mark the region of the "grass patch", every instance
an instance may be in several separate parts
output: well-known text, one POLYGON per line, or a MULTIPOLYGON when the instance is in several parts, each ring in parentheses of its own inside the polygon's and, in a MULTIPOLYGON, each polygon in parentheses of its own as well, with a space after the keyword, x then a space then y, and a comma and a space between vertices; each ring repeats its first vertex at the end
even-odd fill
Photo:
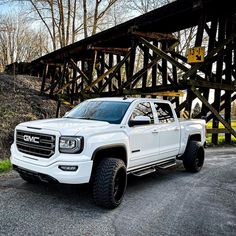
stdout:
MULTIPOLYGON (((225 143, 225 135, 223 134, 219 134, 218 139, 218 145, 224 145, 225 143)), ((212 142, 212 134, 207 133, 209 134, 206 135, 206 139, 207 143, 211 145, 212 144, 211 140, 212 142)), ((236 130, 236 120, 232 120, 234 121, 231 121, 231 127, 236 130)), ((231 139, 231 144, 235 144, 236 146, 236 139, 232 134, 231 139)), ((211 129, 212 127, 212 121, 211 121, 206 124, 206 125, 208 129, 211 129)), ((219 128, 225 128, 223 124, 219 122, 219 128)))
POLYGON ((1 160, 0 163, 0 174, 7 171, 11 170, 12 166, 10 160, 1 160))
MULTIPOLYGON (((235 129, 236 129, 236 121, 234 120, 232 121, 231 122, 231 127, 235 129)), ((212 121, 211 121, 206 124, 206 125, 208 129, 212 128, 212 121)), ((220 121, 219 124, 219 128, 226 128, 224 126, 220 121)))
MULTIPOLYGON (((225 143, 225 135, 221 135, 221 137, 219 134, 218 139, 218 145, 224 145, 225 143)), ((206 138, 206 142, 211 145, 212 144, 211 140, 212 142, 211 134, 207 134, 206 138)), ((232 134, 231 139, 231 144, 235 144, 236 146, 236 139, 232 134)))

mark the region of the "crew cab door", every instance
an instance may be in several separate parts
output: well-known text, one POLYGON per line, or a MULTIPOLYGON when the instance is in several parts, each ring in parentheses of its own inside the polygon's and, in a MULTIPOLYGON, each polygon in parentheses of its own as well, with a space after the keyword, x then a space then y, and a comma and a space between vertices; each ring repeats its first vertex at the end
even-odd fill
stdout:
POLYGON ((154 102, 154 106, 157 113, 158 119, 157 129, 158 131, 160 140, 159 145, 160 145, 159 150, 159 154, 158 159, 163 159, 176 156, 179 152, 180 142, 180 125, 175 113, 173 113, 172 109, 168 103, 160 102, 154 102))
POLYGON ((158 155, 159 149, 159 144, 158 133, 156 133, 156 125, 154 124, 154 120, 152 108, 150 102, 141 102, 137 104, 132 113, 130 119, 134 119, 137 116, 146 116, 150 117, 152 123, 143 125, 138 125, 131 127, 128 128, 130 143, 130 148, 131 154, 129 167, 131 168, 139 165, 146 164, 147 164, 156 160, 158 155))

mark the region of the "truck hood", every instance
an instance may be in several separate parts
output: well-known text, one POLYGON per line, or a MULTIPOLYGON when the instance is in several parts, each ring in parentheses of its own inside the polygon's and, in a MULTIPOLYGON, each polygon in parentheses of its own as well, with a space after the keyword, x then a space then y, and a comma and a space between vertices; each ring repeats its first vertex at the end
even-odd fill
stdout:
POLYGON ((81 132, 86 129, 86 131, 91 129, 100 128, 105 128, 111 125, 108 122, 91 120, 76 119, 66 118, 58 118, 56 119, 48 119, 33 121, 21 123, 18 127, 25 127, 34 129, 34 128, 39 130, 42 129, 57 131, 61 133, 61 135, 75 135, 79 132, 81 132))

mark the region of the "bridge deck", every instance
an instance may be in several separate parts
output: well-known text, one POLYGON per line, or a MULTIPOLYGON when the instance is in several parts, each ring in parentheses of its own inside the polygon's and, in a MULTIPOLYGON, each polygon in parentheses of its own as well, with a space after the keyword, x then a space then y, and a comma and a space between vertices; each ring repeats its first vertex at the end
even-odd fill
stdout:
POLYGON ((90 55, 90 48, 94 46, 120 48, 128 48, 132 46, 132 31, 167 33, 171 33, 191 27, 196 26, 198 23, 199 18, 204 10, 207 17, 206 21, 210 21, 220 15, 230 15, 236 12, 234 1, 227 1, 226 5, 224 1, 218 0, 204 0, 200 1, 194 0, 178 0, 174 2, 135 18, 117 26, 111 28, 95 35, 82 40, 55 51, 37 59, 32 63, 37 63, 41 61, 57 63, 63 63, 63 58, 68 55, 73 58, 78 60, 82 58, 90 55))

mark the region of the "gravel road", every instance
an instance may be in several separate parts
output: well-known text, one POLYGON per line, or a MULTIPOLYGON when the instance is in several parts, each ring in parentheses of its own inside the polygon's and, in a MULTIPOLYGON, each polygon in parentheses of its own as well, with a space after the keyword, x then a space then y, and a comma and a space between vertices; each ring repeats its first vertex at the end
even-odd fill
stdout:
POLYGON ((165 235, 208 235, 231 235, 236 236, 236 148, 207 148, 206 153, 206 159, 204 167, 200 173, 194 174, 186 173, 180 163, 174 168, 149 175, 141 178, 129 176, 127 191, 122 204, 116 210, 104 210, 94 205, 91 199, 91 194, 87 185, 79 186, 53 185, 31 185, 21 180, 15 172, 11 172, 6 175, 0 177, 0 235, 70 235, 125 235, 129 236, 136 235, 154 236, 165 235))

